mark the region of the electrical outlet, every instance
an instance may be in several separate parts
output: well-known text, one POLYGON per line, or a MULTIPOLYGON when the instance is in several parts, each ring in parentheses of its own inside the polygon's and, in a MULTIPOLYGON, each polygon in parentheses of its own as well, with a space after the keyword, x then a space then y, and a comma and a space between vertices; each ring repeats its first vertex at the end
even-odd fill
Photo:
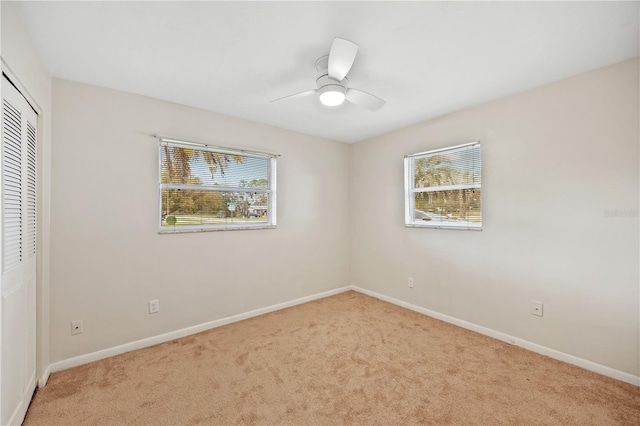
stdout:
POLYGON ((531 301, 531 314, 534 315, 542 317, 543 315, 543 302, 531 301))
POLYGON ((82 334, 83 332, 83 322, 82 320, 79 320, 71 322, 71 334, 73 335, 82 334))
POLYGON ((147 302, 149 303, 149 314, 155 313, 159 312, 159 300, 157 299, 147 302))
POLYGON ((408 277, 408 287, 410 288, 414 288, 414 278, 412 277, 408 277))

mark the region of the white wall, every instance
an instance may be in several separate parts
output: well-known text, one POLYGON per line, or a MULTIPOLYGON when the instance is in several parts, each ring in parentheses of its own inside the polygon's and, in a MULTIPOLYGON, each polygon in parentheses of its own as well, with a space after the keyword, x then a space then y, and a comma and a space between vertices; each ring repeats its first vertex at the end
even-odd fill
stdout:
POLYGON ((53 89, 54 135, 52 178, 51 356, 52 362, 351 284, 405 301, 634 375, 639 375, 639 217, 606 217, 605 210, 638 210, 638 59, 615 65, 365 141, 351 146, 148 98, 56 79, 53 89), (169 134, 218 144, 279 152, 279 227, 275 230, 157 235, 157 145, 151 133, 169 134), (403 155, 476 140, 483 141, 484 230, 480 232, 416 229, 403 227, 403 155), (528 314, 531 299, 545 303, 544 318, 528 314), (70 336, 70 321, 84 319, 85 334, 70 336), (160 314, 147 315, 147 300, 160 298, 160 314), (407 289, 406 277, 415 276, 416 288, 407 289))
POLYGON ((631 60, 355 144, 351 150, 351 284, 635 375, 639 375, 639 230, 637 213, 639 206, 639 146, 638 59, 631 60), (403 224, 403 155, 467 142, 482 141, 483 167, 483 228, 482 232, 405 228, 403 224), (606 217, 605 209, 627 209, 636 211, 636 217, 606 217), (531 300, 544 302, 544 318, 533 316, 528 312, 531 300), (408 276, 415 277, 415 289, 407 288, 408 276))
POLYGON ((2 59, 2 68, 15 82, 39 112, 38 181, 39 188, 38 201, 37 237, 38 241, 37 285, 37 377, 42 379, 49 365, 49 269, 50 259, 49 255, 50 229, 49 217, 50 203, 51 115, 51 79, 48 71, 31 41, 13 3, 2 1, 0 5, 1 13, 1 35, 0 52, 2 59))
POLYGON ((52 87, 54 120, 52 168, 51 339, 51 358, 53 362, 344 286, 348 284, 348 145, 136 95, 55 79, 52 87), (158 142, 148 135, 156 133, 209 142, 218 145, 282 153, 278 161, 278 228, 270 230, 235 231, 161 235, 157 232, 158 210, 158 142), (70 336, 70 322, 84 320, 84 335, 70 336), (160 299, 160 313, 147 314, 147 301, 160 299))

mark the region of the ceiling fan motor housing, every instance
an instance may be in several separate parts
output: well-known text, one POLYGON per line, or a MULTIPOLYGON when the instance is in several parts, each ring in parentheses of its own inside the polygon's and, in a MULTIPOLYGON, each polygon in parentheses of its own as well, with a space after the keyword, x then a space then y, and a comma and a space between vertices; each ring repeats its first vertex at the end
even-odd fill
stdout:
POLYGON ((316 81, 319 94, 329 91, 335 91, 337 92, 346 93, 348 80, 346 78, 341 82, 333 79, 326 74, 318 77, 316 81))
POLYGON ((320 95, 326 92, 332 91, 344 94, 346 93, 348 82, 348 78, 345 77, 342 81, 339 81, 330 77, 328 73, 328 57, 330 56, 326 55, 319 58, 316 62, 316 68, 318 72, 316 79, 317 88, 320 95))

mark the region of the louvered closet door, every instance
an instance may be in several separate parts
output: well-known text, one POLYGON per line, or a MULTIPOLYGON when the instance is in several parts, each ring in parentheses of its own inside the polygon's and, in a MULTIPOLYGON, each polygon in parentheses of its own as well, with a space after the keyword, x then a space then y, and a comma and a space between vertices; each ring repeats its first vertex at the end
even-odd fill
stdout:
POLYGON ((25 99, 3 76, 2 85, 2 131, 1 166, 2 186, 1 207, 2 225, 0 230, 2 246, 0 268, 1 303, 0 308, 1 325, 0 402, 0 424, 21 424, 35 386, 36 296, 36 165, 37 116, 25 99))

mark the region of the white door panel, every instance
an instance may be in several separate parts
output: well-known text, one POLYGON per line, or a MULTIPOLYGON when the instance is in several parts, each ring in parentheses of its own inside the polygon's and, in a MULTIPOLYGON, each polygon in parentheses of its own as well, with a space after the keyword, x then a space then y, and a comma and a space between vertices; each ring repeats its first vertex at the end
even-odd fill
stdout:
POLYGON ((26 369, 25 359, 26 347, 26 333, 24 304, 26 299, 24 286, 16 287, 12 292, 2 296, 2 309, 3 313, 2 324, 3 346, 2 373, 2 394, 5 417, 1 425, 7 424, 21 405, 26 383, 25 379, 26 369))
POLYGON ((3 75, 2 82, 2 147, 0 151, 0 175, 2 179, 0 202, 0 240, 1 246, 0 257, 0 424, 21 424, 35 387, 36 321, 36 172, 37 115, 16 88, 3 75))

